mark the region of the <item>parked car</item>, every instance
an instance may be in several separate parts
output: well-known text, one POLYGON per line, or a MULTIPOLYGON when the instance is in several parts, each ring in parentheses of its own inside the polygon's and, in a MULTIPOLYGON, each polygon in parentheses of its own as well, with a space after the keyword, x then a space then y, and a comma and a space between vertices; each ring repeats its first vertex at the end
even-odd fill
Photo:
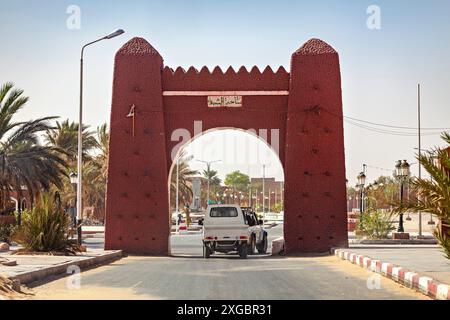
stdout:
POLYGON ((263 229, 261 220, 258 220, 255 213, 247 208, 243 210, 239 205, 211 205, 207 208, 205 216, 202 222, 203 226, 203 254, 204 258, 209 258, 211 254, 216 252, 227 253, 235 251, 239 254, 240 258, 247 258, 247 255, 255 253, 256 248, 261 254, 267 252, 267 232, 263 229))

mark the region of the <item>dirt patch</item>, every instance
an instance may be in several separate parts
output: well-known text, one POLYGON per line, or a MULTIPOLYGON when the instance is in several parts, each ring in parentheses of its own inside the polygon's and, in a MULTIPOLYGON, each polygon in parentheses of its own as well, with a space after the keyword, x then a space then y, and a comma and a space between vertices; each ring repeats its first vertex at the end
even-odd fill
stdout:
POLYGON ((6 278, 2 276, 0 276, 0 299, 24 299, 28 298, 33 295, 33 294, 26 289, 21 286, 19 281, 6 278))

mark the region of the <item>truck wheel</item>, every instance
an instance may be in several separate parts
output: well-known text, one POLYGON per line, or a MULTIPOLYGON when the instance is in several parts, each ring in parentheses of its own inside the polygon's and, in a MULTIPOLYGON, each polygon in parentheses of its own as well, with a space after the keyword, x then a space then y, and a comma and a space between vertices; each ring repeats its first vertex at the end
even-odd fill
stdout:
POLYGON ((248 254, 251 255, 253 255, 256 251, 256 238, 253 236, 252 235, 250 245, 247 245, 248 250, 248 254))
POLYGON ((210 249, 209 248, 205 243, 203 246, 203 258, 207 259, 208 258, 210 257, 211 253, 210 249))
POLYGON ((263 254, 267 253, 268 242, 267 235, 264 235, 263 241, 262 242, 258 248, 258 253, 263 254))
POLYGON ((246 259, 247 257, 248 251, 247 244, 245 243, 243 244, 241 244, 238 249, 238 252, 241 259, 246 259))

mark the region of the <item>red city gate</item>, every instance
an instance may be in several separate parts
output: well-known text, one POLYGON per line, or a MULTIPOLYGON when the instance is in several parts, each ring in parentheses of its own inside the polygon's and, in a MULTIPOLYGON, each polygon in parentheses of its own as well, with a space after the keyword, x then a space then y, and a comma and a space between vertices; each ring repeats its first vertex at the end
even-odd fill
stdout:
MULTIPOLYGON (((169 255, 169 236, 170 232, 168 186, 168 178, 175 146, 179 144, 180 132, 194 137, 194 121, 202 121, 202 130, 227 127, 243 129, 279 129, 279 157, 285 171, 285 221, 284 225, 285 247, 287 254, 306 252, 324 252, 335 246, 347 246, 347 217, 340 68, 338 55, 332 47, 318 39, 311 39, 292 55, 290 74, 282 66, 275 72, 268 66, 262 73, 255 67, 248 71, 243 67, 236 72, 230 67, 225 73, 218 66, 211 72, 205 67, 198 71, 192 67, 185 71, 181 68, 174 70, 164 66, 162 56, 143 38, 133 38, 116 53, 113 88, 106 216, 105 249, 122 249, 131 253, 159 255, 169 255), (211 107, 215 104, 228 104, 233 107, 211 107)), ((270 134, 266 142, 271 143, 270 134)))

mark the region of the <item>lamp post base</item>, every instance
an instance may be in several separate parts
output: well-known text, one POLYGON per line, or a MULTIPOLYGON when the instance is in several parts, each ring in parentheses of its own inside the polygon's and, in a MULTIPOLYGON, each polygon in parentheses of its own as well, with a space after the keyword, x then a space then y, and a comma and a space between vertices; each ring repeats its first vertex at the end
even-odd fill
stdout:
POLYGON ((409 233, 401 232, 394 232, 396 233, 392 233, 392 239, 397 240, 408 240, 410 239, 410 235, 409 233))
POLYGON ((82 221, 83 220, 79 219, 77 221, 77 241, 78 245, 82 245, 82 229, 81 224, 82 226, 82 221))

